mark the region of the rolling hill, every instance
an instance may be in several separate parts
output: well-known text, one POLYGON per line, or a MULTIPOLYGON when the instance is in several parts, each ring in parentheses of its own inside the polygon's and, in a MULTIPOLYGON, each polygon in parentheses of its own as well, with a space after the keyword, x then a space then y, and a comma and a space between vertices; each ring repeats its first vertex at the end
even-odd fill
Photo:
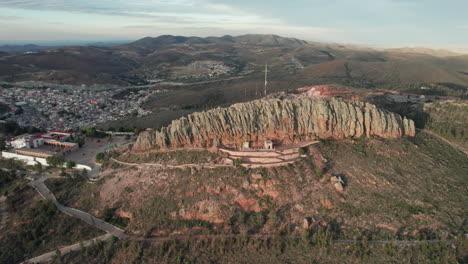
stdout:
POLYGON ((308 42, 292 38, 285 38, 274 35, 253 35, 214 37, 202 38, 164 35, 155 38, 147 37, 128 44, 110 47, 69 47, 46 49, 33 54, 3 54, 0 58, 0 81, 12 82, 34 80, 55 83, 82 84, 107 83, 123 85, 142 85, 160 81, 180 81, 189 82, 221 79, 234 75, 253 76, 262 72, 266 61, 270 65, 270 69, 282 75, 283 81, 290 82, 299 77, 308 79, 311 84, 329 82, 349 82, 349 77, 365 81, 373 86, 418 83, 437 83, 468 87, 468 56, 429 50, 399 49, 380 51, 368 48, 345 45, 308 42), (196 74, 192 69, 197 62, 208 65, 206 69, 212 72, 214 65, 224 65, 229 69, 217 74, 196 74))

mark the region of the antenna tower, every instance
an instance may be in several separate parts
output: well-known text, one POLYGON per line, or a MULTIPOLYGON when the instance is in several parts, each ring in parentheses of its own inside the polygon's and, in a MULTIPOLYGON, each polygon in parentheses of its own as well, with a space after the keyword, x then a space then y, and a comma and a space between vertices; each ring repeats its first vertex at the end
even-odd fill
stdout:
POLYGON ((266 62, 265 67, 265 77, 264 92, 265 97, 267 94, 268 77, 268 65, 266 62))

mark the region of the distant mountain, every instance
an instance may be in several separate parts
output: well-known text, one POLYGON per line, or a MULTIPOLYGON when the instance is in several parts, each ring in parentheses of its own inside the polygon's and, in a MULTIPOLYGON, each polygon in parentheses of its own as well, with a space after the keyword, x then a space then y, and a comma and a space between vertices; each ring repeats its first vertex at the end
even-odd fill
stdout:
POLYGON ((151 51, 173 45, 183 44, 186 45, 196 45, 211 44, 230 45, 237 44, 258 46, 281 47, 294 47, 303 45, 308 42, 291 38, 285 38, 274 35, 245 35, 234 37, 228 35, 221 37, 209 37, 205 38, 164 35, 157 37, 146 37, 137 41, 121 46, 123 48, 129 48, 138 49, 142 51, 151 51))
POLYGON ((235 42, 239 44, 254 45, 261 46, 284 47, 300 47, 308 43, 305 41, 293 38, 286 38, 275 35, 255 35, 249 34, 251 35, 246 35, 235 37, 233 38, 235 42))
MULTIPOLYGON (((180 82, 206 81, 234 76, 254 76, 262 74, 265 63, 268 62, 271 71, 275 72, 274 76, 288 85, 299 81, 304 84, 325 83, 337 83, 362 87, 397 86, 418 83, 442 83, 454 87, 468 87, 468 55, 456 56, 452 52, 419 48, 415 49, 396 49, 380 51, 369 48, 342 44, 309 42, 292 38, 286 38, 275 35, 252 35, 213 37, 191 37, 165 35, 157 37, 148 37, 126 44, 109 47, 93 47, 89 46, 50 48, 30 54, 19 53, 4 55, 0 55, 0 81, 13 82, 32 80, 57 83, 78 84, 94 84, 145 85, 157 80, 180 82)), ((30 49, 41 46, 24 46, 30 49)))
POLYGON ((159 49, 173 45, 184 44, 188 45, 195 44, 208 44, 211 42, 208 40, 203 38, 195 37, 174 36, 170 35, 164 35, 154 38, 150 37, 146 37, 131 43, 123 45, 116 47, 119 49, 129 49, 141 52, 145 52, 147 53, 152 52, 159 49))
POLYGON ((45 49, 50 48, 46 46, 41 46, 32 44, 28 44, 26 45, 6 45, 0 46, 0 51, 6 52, 9 53, 19 53, 30 52, 34 52, 45 49))
POLYGON ((101 42, 94 42, 88 43, 85 45, 83 46, 101 47, 110 47, 119 45, 123 45, 131 42, 133 41, 103 41, 101 42))
POLYGON ((441 57, 460 56, 462 54, 442 49, 433 49, 422 47, 402 47, 404 48, 387 49, 384 51, 391 52, 411 53, 424 54, 439 57, 441 57))

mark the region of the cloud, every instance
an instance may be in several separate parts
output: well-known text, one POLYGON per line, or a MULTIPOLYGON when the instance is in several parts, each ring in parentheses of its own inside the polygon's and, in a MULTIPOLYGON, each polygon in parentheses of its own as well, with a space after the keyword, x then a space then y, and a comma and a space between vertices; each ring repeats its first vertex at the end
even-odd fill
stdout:
POLYGON ((19 16, 6 15, 0 14, 0 20, 9 20, 7 21, 16 20, 20 20, 24 18, 19 16))

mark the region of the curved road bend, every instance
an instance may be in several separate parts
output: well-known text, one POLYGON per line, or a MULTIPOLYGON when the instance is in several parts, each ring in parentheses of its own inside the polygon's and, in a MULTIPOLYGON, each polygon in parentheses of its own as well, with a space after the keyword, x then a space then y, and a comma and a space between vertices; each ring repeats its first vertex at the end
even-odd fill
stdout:
POLYGON ((50 177, 42 175, 35 180, 31 182, 31 185, 40 193, 42 197, 48 200, 53 202, 56 206, 58 210, 73 217, 79 218, 87 223, 120 239, 129 237, 123 230, 99 219, 95 217, 88 213, 72 208, 63 205, 59 203, 54 195, 50 191, 45 184, 44 181, 50 177))
MULTIPOLYGON (((44 198, 53 202, 61 212, 80 219, 91 225, 108 233, 107 234, 97 238, 85 241, 81 244, 86 247, 91 246, 95 240, 105 241, 109 240, 112 236, 122 239, 128 239, 136 241, 149 241, 158 242, 176 239, 192 239, 196 238, 201 239, 231 238, 236 237, 243 237, 244 235, 233 234, 223 235, 214 235, 178 236, 158 237, 148 238, 132 236, 127 234, 121 229, 103 221, 95 217, 88 213, 72 208, 64 206, 58 202, 55 196, 50 191, 45 184, 44 181, 52 176, 40 175, 37 179, 32 181, 31 184, 40 194, 44 198)), ((425 243, 438 243, 442 242, 450 244, 457 243, 453 240, 427 240, 423 241, 387 240, 369 240, 367 244, 382 244, 411 245, 417 245, 425 243)), ((50 252, 25 261, 24 263, 37 263, 49 261, 56 255, 56 251, 50 252)), ((81 249, 80 243, 79 243, 59 249, 62 255, 81 249)), ((260 239, 273 238, 275 235, 261 234, 256 234, 252 235, 247 236, 254 239, 260 239)), ((357 242, 353 240, 334 240, 333 243, 342 244, 351 244, 357 242)), ((300 239, 300 236, 287 236, 290 238, 300 239)))

